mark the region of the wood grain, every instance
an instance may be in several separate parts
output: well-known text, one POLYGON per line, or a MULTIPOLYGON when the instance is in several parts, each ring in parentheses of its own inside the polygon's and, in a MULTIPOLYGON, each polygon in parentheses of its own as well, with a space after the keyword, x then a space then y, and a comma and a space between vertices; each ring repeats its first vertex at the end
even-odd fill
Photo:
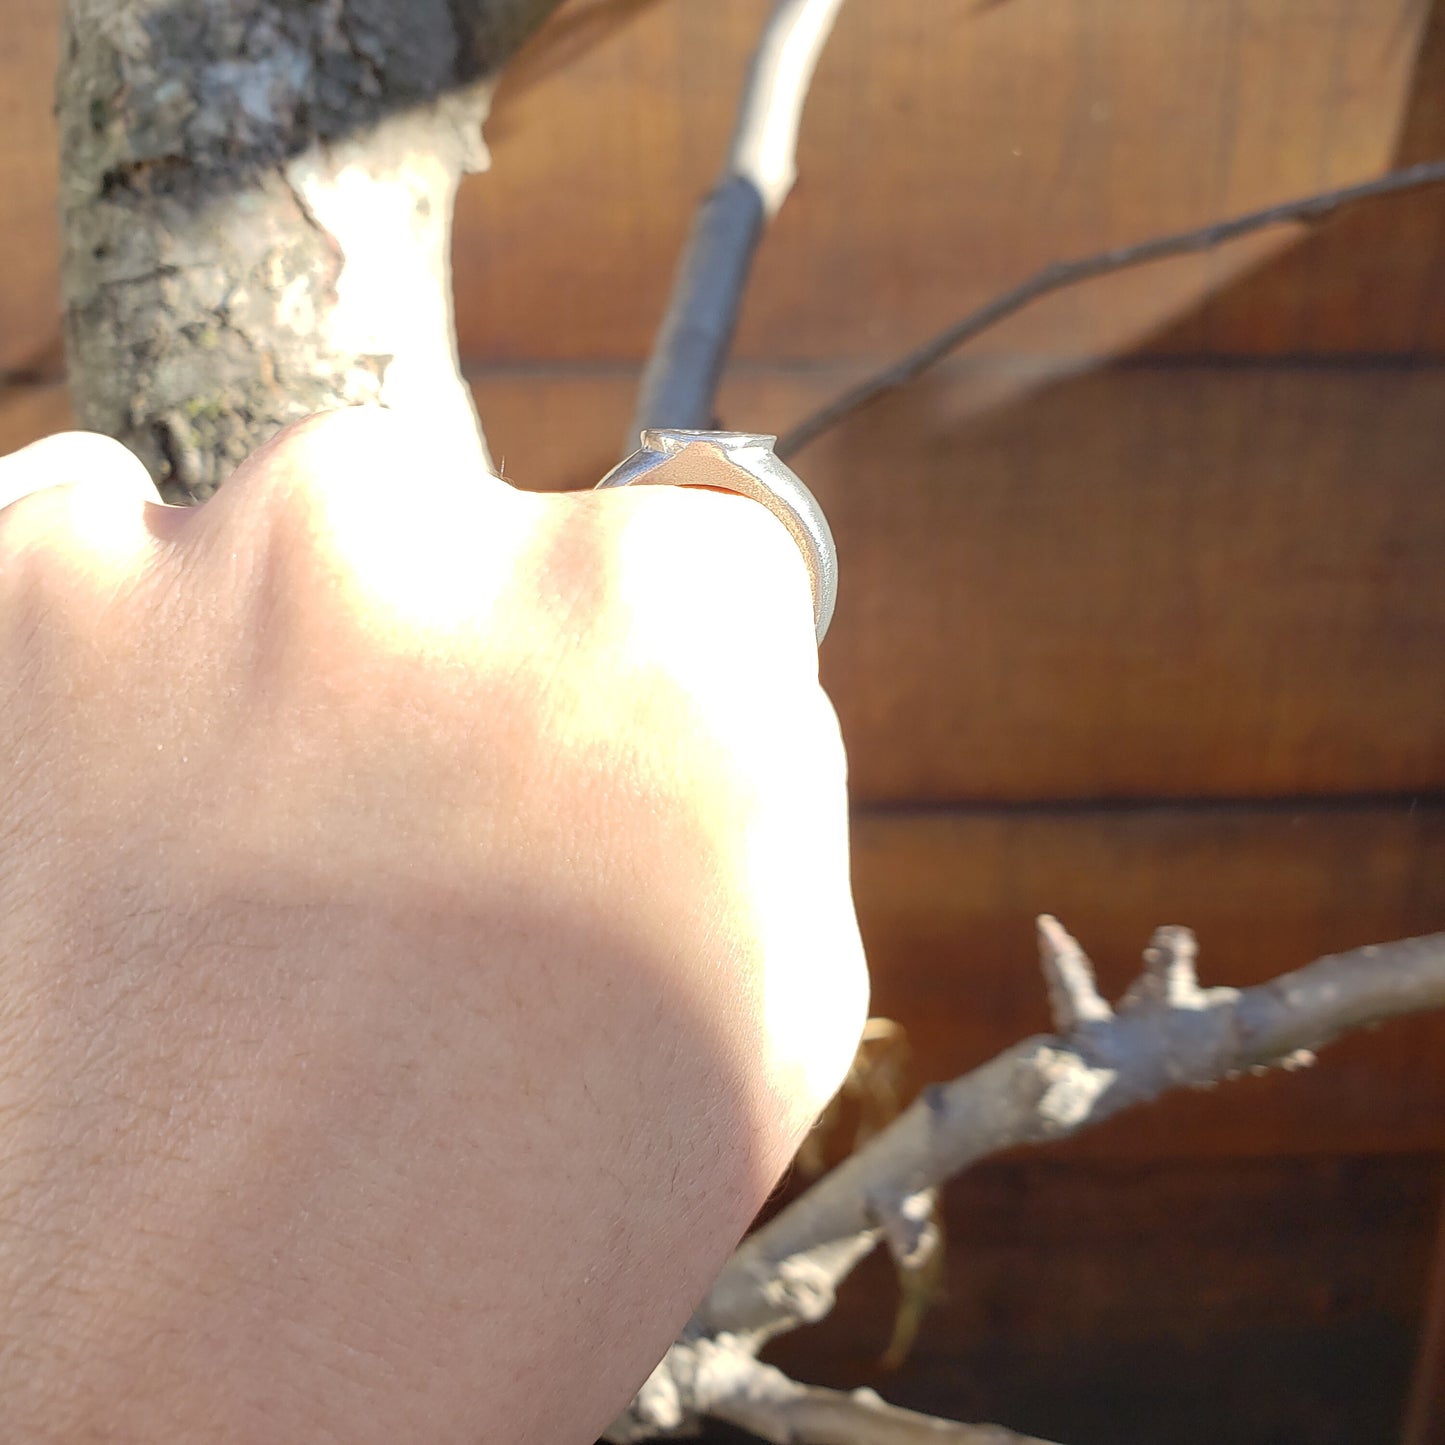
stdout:
MULTIPOLYGON (((1210 982, 1253 982, 1333 949, 1445 926, 1445 490, 1439 485, 1445 361, 1445 192, 1437 190, 1094 284, 1038 306, 973 346, 955 366, 815 447, 799 463, 833 518, 844 560, 842 607, 823 659, 854 761, 856 889, 880 1010, 909 1026, 918 1081, 964 1069, 1047 1024, 1030 929, 1034 912, 1055 910, 1079 933, 1116 991, 1156 923, 1194 924, 1210 982), (1173 808, 1099 801, 1185 799, 1173 808)), ((903 0, 847 6, 807 116, 799 188, 761 255, 722 409, 732 425, 780 429, 876 364, 1044 264, 1445 154, 1445 7, 1408 0, 903 0)), ((903 1377, 872 1380, 904 1404, 1008 1421, 1080 1445, 1382 1441, 1392 1437, 1405 1395, 1445 1151, 1445 1020, 1420 1018, 1336 1046, 1319 1069, 1169 1100, 1053 1152, 987 1166, 951 1190, 949 1292, 903 1377)), ((745 59, 770 0, 669 0, 608 6, 623 25, 566 29, 576 5, 514 67, 490 126, 496 166, 464 191, 456 250, 460 330, 495 450, 524 485, 585 487, 612 462, 693 203, 722 156, 745 59)), ((55 149, 50 104, 60 0, 8 0, 0 40, 0 376, 59 372, 55 149)), ((893 1287, 881 1269, 860 1279, 827 1325, 789 1342, 787 1361, 808 1379, 852 1385, 868 1378, 886 1336, 893 1287)), ((68 424, 60 391, 0 386, 0 451, 68 424)), ((1416 1388, 1418 1441, 1443 1440, 1438 1337, 1416 1388)))
MULTIPOLYGON (((1445 45, 1418 42, 1426 12, 1417 0, 1121 0, 1081 6, 1050 0, 896 0, 848 7, 824 61, 803 137, 800 186, 763 252, 738 343, 750 360, 882 359, 1046 263, 1371 175, 1399 160, 1445 153, 1445 122, 1434 99, 1445 80, 1445 45)), ((695 199, 710 185, 725 146, 743 70, 770 0, 672 0, 610 7, 625 22, 578 37, 575 4, 521 62, 499 99, 491 131, 496 166, 464 193, 456 252, 462 347, 473 361, 633 361, 646 353, 695 199)), ((1145 344, 1173 355, 1441 355, 1445 340, 1439 259, 1445 247, 1445 193, 1382 204, 1310 237, 1287 231, 1080 290, 1028 313, 973 348, 974 357, 1097 358, 1145 344)), ((0 372, 58 364, 54 135, 50 115, 59 0, 7 0, 0 69, 0 372)))
POLYGON ((16 450, 57 431, 63 430, 73 425, 71 408, 63 386, 52 385, 0 387, 0 454, 16 450))
POLYGON ((897 1375, 879 1370, 897 1287, 880 1259, 847 1286, 829 1320, 775 1346, 777 1361, 805 1380, 847 1388, 868 1383, 892 1401, 958 1418, 996 1420, 1068 1445, 1303 1445, 1356 1445, 1397 1440, 1440 1193, 1441 1165, 1421 1155, 1365 1158, 1177 1161, 1144 1165, 1014 1161, 964 1175, 945 1196, 949 1248, 943 1298, 926 1320, 913 1357, 897 1375))
MULTIPOLYGON (((1439 738, 1443 710, 1420 692, 1440 686, 1439 536, 1411 506, 1436 497, 1433 390, 1407 403, 1383 389, 1371 407, 1342 384, 1270 429, 1241 429, 1213 460, 1187 429, 1190 392, 1217 416, 1216 382, 1169 374, 1182 396, 1161 430, 1161 398, 1127 404, 1140 427, 1155 427, 1157 465, 1125 505, 1110 499, 1131 471, 1105 446, 1094 459, 1069 431, 1019 424, 1015 446, 1042 444, 1063 459, 1058 476, 987 446, 939 468, 935 485, 863 520, 842 502, 878 488, 855 471, 827 482, 855 596, 825 651, 857 774, 856 890, 876 978, 876 1006, 913 1032, 920 1080, 957 1073, 1047 1023, 1030 922, 1038 911, 1058 912, 1095 953, 1113 989, 1121 989, 1151 929, 1167 921, 1195 926, 1211 981, 1249 984, 1344 947, 1445 928, 1445 802, 1359 807, 1327 801, 1146 807, 1047 806, 1048 789, 1089 797, 1108 766, 1204 796, 1221 777, 1279 781, 1262 747, 1236 745, 1270 706, 1292 793, 1335 786, 1345 758, 1385 757, 1385 739, 1439 738), (1286 476, 1276 501, 1250 459, 1295 444, 1315 465, 1350 448, 1336 435, 1303 445, 1310 428, 1350 409, 1357 457, 1371 435, 1395 436, 1364 487, 1286 476), (1188 637, 1206 609, 1216 595, 1239 608, 1230 641, 1202 651, 1203 679, 1170 659, 1159 633, 1188 637), (941 800, 949 781, 982 779, 979 756, 1009 759, 1020 806, 949 808, 941 800), (946 611, 949 557, 989 597, 1020 567, 1026 578, 993 609, 973 607, 967 627, 946 611), (1057 505, 1077 504, 1045 568, 1031 562, 1042 486, 1057 505), (1319 697, 1347 698, 1351 685, 1373 692, 1335 740, 1319 697), (1031 737, 1012 688, 1059 689, 1031 737), (1133 575, 1134 562, 1155 552, 1164 570, 1185 560, 1187 588, 1133 575), (877 786, 902 770, 929 803, 909 809, 877 786), (1134 607, 1133 635, 1109 650, 1089 641, 1092 629, 1127 625, 1134 607), (981 537, 952 510, 959 495, 994 529, 981 537), (1412 431, 1413 466, 1391 476, 1389 461, 1412 431), (976 670, 984 641, 1009 663, 992 675, 976 670), (996 473, 988 506, 976 498, 989 457, 996 473), (1100 548, 1108 567, 1068 572, 1100 548), (1198 558, 1168 539, 1184 525, 1198 558), (1400 568, 1415 545, 1424 553, 1416 572, 1400 568), (1309 525, 1305 543, 1291 553, 1293 529, 1309 525), (1070 662, 1070 645, 1103 674, 1070 662)), ((1414 1020, 1338 1046, 1323 1069, 1175 1100, 1085 1137, 1079 1149, 1133 1152, 1445 1149, 1441 1020, 1414 1020)), ((489 379, 478 388, 507 450, 517 444, 547 483, 576 482, 605 447, 627 382, 547 384, 489 379)), ((64 425, 63 396, 35 390, 0 398, 0 448, 64 425)), ((1242 373, 1226 380, 1247 397, 1260 388, 1290 395, 1280 377, 1242 373)), ((1108 389, 1073 404, 1076 417, 1110 416, 1108 389)), ((1086 385, 1136 387, 1150 378, 1128 373, 1086 385)), ((839 444, 865 474, 869 452, 839 444)), ((1297 401, 1321 380, 1293 385, 1297 401)))
MULTIPOLYGON (((981 6, 966 0, 900 0, 846 8, 818 75, 803 136, 799 187, 763 250, 738 341, 742 358, 878 356, 919 338, 1054 258, 1090 252, 1368 175, 1389 166, 1416 93, 1432 83, 1414 67, 1422 10, 1414 0, 1129 0, 1081 7, 1036 0, 981 6)), ((648 345, 695 198, 710 185, 724 149, 741 75, 769 0, 685 1, 651 8, 567 70, 500 96, 494 171, 466 194, 458 274, 467 355, 476 357, 636 358, 648 345), (540 305, 565 318, 565 335, 537 314, 540 305)), ((1227 351, 1310 351, 1313 341, 1359 353, 1395 346, 1431 281, 1445 198, 1433 197, 1425 234, 1390 254, 1390 302, 1355 303, 1378 258, 1339 246, 1311 296, 1332 310, 1328 326, 1299 313, 1297 277, 1279 276, 1278 297, 1258 323, 1222 318, 1189 346, 1227 351)), ((1107 355, 1133 344, 1299 239, 1284 233, 1040 307, 982 344, 975 354, 1107 355)))
POLYGON ((60 357, 57 167, 58 140, 52 115, 52 96, 58 49, 58 22, 61 0, 7 0, 0 29, 0 374, 41 370, 54 374, 60 357))
MULTIPOLYGON (((1033 918, 1043 911, 1058 915, 1095 958, 1106 996, 1117 997, 1138 971, 1140 953, 1157 924, 1185 923, 1197 930, 1206 983, 1240 985, 1262 982, 1325 953, 1445 928, 1445 808, 1196 807, 1103 810, 861 812, 854 826, 854 888, 874 982, 873 1010, 906 1026, 914 1053, 914 1084, 956 1076, 1031 1033, 1051 1031, 1034 939, 1033 918)), ((1204 1093, 1179 1094, 1089 1131, 1057 1154, 1098 1157, 1445 1151, 1445 1015, 1410 1019, 1336 1043, 1315 1070, 1239 1081, 1204 1093)))
MULTIPOLYGON (((1051 380, 1026 370, 980 376, 966 365, 879 406, 798 462, 831 517, 842 560, 841 604, 822 661, 851 752, 858 801, 1244 797, 1439 792, 1445 787, 1445 494, 1439 483, 1445 371, 1133 367, 1051 380)), ((633 375, 552 372, 482 375, 476 386, 496 455, 524 486, 589 486, 616 458, 633 393, 633 375)), ((746 428, 777 428, 843 383, 845 374, 743 368, 727 385, 723 415, 746 428)), ((0 397, 0 446, 64 423, 61 398, 32 392, 0 397)))
MULTIPOLYGON (((822 665, 852 751, 854 795, 861 800, 1244 796, 1439 790, 1445 783, 1445 571, 1445 493, 1438 484, 1445 371, 1129 368, 1051 380, 1025 369, 981 375, 965 364, 886 403, 805 454, 797 465, 828 511, 840 548, 843 590, 822 665)), ((489 377, 477 387, 496 453, 525 485, 582 486, 611 464, 632 391, 629 377, 489 377)), ((843 375, 742 370, 726 386, 722 415, 731 425, 775 430, 843 383, 843 375)))
POLYGON ((1445 1207, 1439 1213, 1440 1223, 1426 1274, 1426 1306, 1419 1331, 1415 1360, 1400 1439, 1401 1445, 1445 1445, 1445 1207))
POLYGON ((966 415, 966 390, 943 378, 902 395, 811 450, 799 464, 831 517, 847 572, 824 670, 859 756, 859 797, 998 799, 1435 791, 1445 780, 1445 576, 1437 562, 1445 543, 1445 495, 1436 482, 1445 372, 1122 370, 1077 376, 966 415))

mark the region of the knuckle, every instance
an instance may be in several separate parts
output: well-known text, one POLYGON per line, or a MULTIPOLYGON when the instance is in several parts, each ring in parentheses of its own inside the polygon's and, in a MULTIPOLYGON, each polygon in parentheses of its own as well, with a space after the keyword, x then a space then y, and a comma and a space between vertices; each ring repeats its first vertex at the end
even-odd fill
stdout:
POLYGON ((290 427, 250 461, 222 495, 224 517, 216 538, 224 552, 245 538, 258 560, 262 584, 272 601, 271 618, 298 618, 321 610, 341 613, 358 608, 364 599, 368 565, 408 545, 408 509, 395 494, 402 448, 395 422, 381 409, 359 409, 321 414, 290 427))
POLYGON ((102 576, 131 565, 145 538, 144 501, 159 501, 144 465, 123 444, 100 434, 73 432, 52 436, 0 462, 0 563, 7 578, 39 571, 42 575, 66 575, 72 582, 86 576, 102 576))
POLYGON ((117 490, 124 486, 156 499, 154 483, 144 464, 129 447, 111 436, 92 432, 74 431, 56 435, 40 445, 46 462, 56 472, 64 472, 77 479, 92 479, 97 483, 117 490))
POLYGON ((0 506, 59 483, 94 481, 115 489, 157 497, 150 477, 141 461, 122 443, 106 435, 79 431, 54 434, 0 460, 0 506))
POLYGON ((424 686, 430 659, 446 674, 460 653, 478 652, 481 621, 516 568, 517 515, 510 488, 482 486, 450 458, 424 457, 441 475, 425 477, 425 502, 417 497, 418 437, 410 422, 382 409, 356 409, 317 416, 292 428, 256 456, 217 501, 208 542, 214 566, 231 567, 238 550, 244 557, 252 628, 297 665, 343 673, 361 659, 370 667, 405 664, 424 686))
POLYGON ((526 587, 539 610, 551 612, 554 628, 583 644, 605 649, 605 638, 622 614, 626 603, 618 583, 621 560, 616 556, 623 509, 598 506, 595 493, 540 497, 519 493, 516 497, 531 514, 532 541, 520 569, 520 582, 526 587))
POLYGON ((139 564, 139 508, 135 497, 95 483, 76 483, 33 493, 0 512, 0 695, 17 718, 42 719, 45 730, 59 735, 71 720, 59 701, 81 689, 107 686, 112 669, 138 654, 152 595, 147 588, 149 570, 139 564))
POLYGON ((49 488, 44 491, 31 493, 12 502, 0 511, 0 553, 5 575, 12 576, 19 565, 53 547, 61 537, 61 515, 57 508, 56 488, 49 488))
POLYGON ((732 494, 689 488, 639 488, 621 547, 619 574, 637 609, 667 623, 664 630, 677 649, 725 665, 730 656, 753 666, 766 663, 780 652, 800 653, 805 662, 814 653, 811 592, 806 565, 787 529, 761 504, 732 494))
POLYGON ((254 457, 232 485, 244 510, 248 505, 263 514, 276 530, 314 539, 326 536, 340 516, 382 503, 394 486, 403 447, 395 419, 381 408, 359 408, 316 415, 287 429, 254 457))
POLYGON ((429 569, 461 567, 497 528, 497 513, 512 489, 486 486, 466 473, 466 462, 446 449, 430 450, 411 419, 380 407, 363 407, 317 415, 292 427, 255 456, 234 482, 233 506, 259 520, 261 533, 271 542, 344 570, 411 576, 423 586, 429 569))
POLYGON ((816 647, 806 570, 786 529, 761 506, 736 496, 666 487, 638 487, 544 499, 535 548, 518 574, 532 647, 521 667, 553 697, 566 697, 570 727, 601 742, 622 771, 639 769, 683 788, 741 800, 769 786, 783 767, 790 771, 789 792, 799 779, 843 775, 836 723, 824 699, 827 726, 819 725, 816 647), (756 584, 749 563, 761 550, 768 575, 782 574, 782 584, 756 584))
POLYGON ((0 511, 0 561, 6 575, 37 582, 60 581, 72 585, 97 576, 97 564, 106 552, 115 553, 119 540, 132 544, 123 550, 132 551, 140 514, 134 494, 114 487, 104 479, 90 479, 46 487, 25 495, 0 511))

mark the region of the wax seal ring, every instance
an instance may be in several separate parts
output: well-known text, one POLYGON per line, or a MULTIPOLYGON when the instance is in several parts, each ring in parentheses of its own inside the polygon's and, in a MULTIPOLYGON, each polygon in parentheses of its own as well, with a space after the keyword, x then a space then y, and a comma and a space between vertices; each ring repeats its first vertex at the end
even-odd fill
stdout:
POLYGON ((835 545, 827 520, 812 493, 774 453, 775 437, 750 433, 649 429, 641 433, 642 446, 598 483, 598 489, 644 484, 690 486, 730 490, 763 504, 783 523, 799 547, 808 568, 812 588, 817 640, 821 643, 831 623, 837 596, 837 562, 835 545))

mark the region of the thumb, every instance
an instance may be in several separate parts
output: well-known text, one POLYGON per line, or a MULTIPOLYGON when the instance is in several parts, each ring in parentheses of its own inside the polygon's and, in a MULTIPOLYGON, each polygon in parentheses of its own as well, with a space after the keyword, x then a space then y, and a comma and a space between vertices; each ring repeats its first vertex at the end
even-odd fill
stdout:
POLYGON ((140 553, 155 537, 146 515, 160 511, 161 498, 144 464, 119 442, 97 434, 74 432, 57 434, 0 460, 0 526, 3 530, 4 565, 37 543, 48 551, 58 547, 69 557, 105 571, 133 568, 140 553))
POLYGON ((128 493, 154 503, 162 500, 145 466, 126 446, 106 436, 81 431, 56 434, 0 459, 0 508, 5 508, 26 497, 50 488, 71 485, 102 488, 109 494, 128 493))

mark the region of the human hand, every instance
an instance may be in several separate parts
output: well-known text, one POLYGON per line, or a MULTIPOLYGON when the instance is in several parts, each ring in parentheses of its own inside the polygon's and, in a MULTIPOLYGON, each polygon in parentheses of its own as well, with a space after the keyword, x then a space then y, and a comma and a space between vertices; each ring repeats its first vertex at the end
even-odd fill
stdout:
POLYGON ((0 1390, 10 1439, 588 1442, 621 1408, 685 1320, 849 1064, 866 1009, 866 985, 848 881, 843 749, 817 676, 808 575, 786 530, 757 504, 721 493, 656 487, 541 497, 477 475, 385 413, 349 412, 305 423, 256 456, 214 500, 195 512, 163 508, 131 455, 95 437, 61 436, 1 463, 0 694, 11 758, 0 793, 0 1390))

